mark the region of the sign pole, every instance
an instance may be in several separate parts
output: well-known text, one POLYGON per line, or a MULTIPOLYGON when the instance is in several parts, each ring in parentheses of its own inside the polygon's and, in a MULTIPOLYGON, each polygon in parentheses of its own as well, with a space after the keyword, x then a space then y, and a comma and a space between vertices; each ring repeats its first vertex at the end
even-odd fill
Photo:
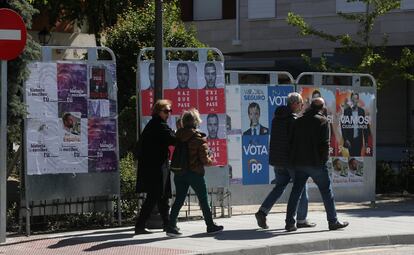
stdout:
POLYGON ((1 93, 0 91, 1 99, 1 103, 0 110, 1 108, 0 117, 0 243, 6 242, 6 222, 7 200, 6 192, 7 186, 7 129, 7 60, 1 60, 1 93))

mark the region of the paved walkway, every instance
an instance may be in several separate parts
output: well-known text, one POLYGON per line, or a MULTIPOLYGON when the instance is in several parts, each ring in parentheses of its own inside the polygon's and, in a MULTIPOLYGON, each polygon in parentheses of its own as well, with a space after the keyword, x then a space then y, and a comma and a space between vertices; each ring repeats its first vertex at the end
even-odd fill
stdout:
MULTIPOLYGON (((225 231, 214 236, 206 235, 204 221, 179 222, 179 226, 184 234, 182 238, 169 238, 160 230, 148 235, 133 236, 133 227, 128 227, 42 235, 36 235, 29 237, 8 237, 7 243, 0 245, 0 254, 17 255, 57 254, 61 255, 70 254, 136 254, 143 255, 152 254, 156 255, 173 254, 224 254, 228 255, 243 254, 256 254, 260 255, 289 253, 348 248, 378 245, 414 244, 414 202, 411 198, 404 201, 396 201, 388 200, 383 203, 379 203, 377 208, 370 208, 365 204, 338 204, 338 213, 340 220, 350 221, 350 226, 344 230, 334 231, 328 231, 325 213, 321 208, 321 204, 313 203, 308 217, 318 224, 316 228, 306 229, 300 229, 295 232, 284 232, 284 213, 271 213, 268 217, 268 223, 270 227, 268 230, 259 230, 253 215, 242 215, 229 218, 217 219, 216 223, 224 225, 225 231)), ((277 211, 286 205, 275 207, 277 211)), ((255 210, 255 206, 245 210, 255 210)))

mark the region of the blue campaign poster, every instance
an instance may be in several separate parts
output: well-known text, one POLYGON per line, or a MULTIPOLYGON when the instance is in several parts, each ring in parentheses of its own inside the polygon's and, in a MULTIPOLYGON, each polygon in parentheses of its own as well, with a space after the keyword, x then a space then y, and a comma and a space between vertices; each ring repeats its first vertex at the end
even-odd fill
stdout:
POLYGON ((284 86, 269 86, 268 89, 268 103, 269 107, 268 114, 269 128, 271 128, 271 125, 273 117, 274 112, 277 108, 278 107, 282 105, 287 105, 287 97, 289 93, 294 92, 294 88, 293 85, 288 85, 284 86))
POLYGON ((268 147, 269 135, 262 135, 252 136, 248 135, 242 137, 242 155, 243 177, 242 181, 243 185, 262 184, 269 184, 269 175, 268 152, 268 147))

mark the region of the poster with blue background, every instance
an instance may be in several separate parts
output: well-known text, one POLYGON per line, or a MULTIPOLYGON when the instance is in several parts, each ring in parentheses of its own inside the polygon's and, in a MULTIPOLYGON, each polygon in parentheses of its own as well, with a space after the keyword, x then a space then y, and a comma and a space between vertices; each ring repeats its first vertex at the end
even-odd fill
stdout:
POLYGON ((268 143, 269 135, 259 135, 257 136, 242 136, 242 155, 243 175, 243 179, 242 181, 243 185, 260 184, 269 184, 269 175, 268 152, 268 143))
POLYGON ((269 123, 269 127, 270 129, 272 125, 272 121, 274 112, 277 108, 278 107, 282 105, 287 105, 287 97, 289 93, 294 92, 294 88, 293 85, 287 85, 285 86, 269 86, 268 89, 268 100, 269 106, 268 115, 269 113, 268 119, 269 123))

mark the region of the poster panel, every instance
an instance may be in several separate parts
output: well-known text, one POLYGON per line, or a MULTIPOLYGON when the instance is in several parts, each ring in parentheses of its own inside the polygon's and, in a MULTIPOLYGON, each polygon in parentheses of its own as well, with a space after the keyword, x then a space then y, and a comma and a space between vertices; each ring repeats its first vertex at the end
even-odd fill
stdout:
POLYGON ((227 164, 227 150, 226 143, 227 145, 226 136, 226 114, 221 114, 211 113, 209 114, 201 114, 202 124, 201 122, 200 130, 207 135, 207 139, 213 158, 213 166, 223 166, 227 164))
POLYGON ((273 119, 274 113, 277 108, 282 105, 287 105, 287 98, 288 94, 294 91, 294 87, 289 85, 285 85, 287 86, 269 86, 268 89, 268 103, 269 107, 268 114, 268 118, 269 124, 268 122, 268 127, 271 128, 273 119))
POLYGON ((27 118, 39 118, 56 117, 58 110, 57 84, 57 68, 56 63, 51 63, 33 62, 28 65, 29 71, 30 69, 30 74, 26 83, 26 94, 27 114, 27 118))
POLYGON ((340 132, 338 147, 338 156, 349 157, 369 157, 373 156, 373 141, 372 130, 373 126, 372 117, 375 113, 374 109, 375 95, 368 92, 360 92, 353 90, 343 90, 337 89, 336 94, 336 113, 339 118, 338 129, 340 132))
POLYGON ((197 70, 197 88, 200 89, 211 89, 224 88, 224 63, 220 62, 200 62, 196 64, 197 70))
POLYGON ((114 119, 93 118, 88 120, 88 147, 89 169, 90 172, 112 172, 117 170, 116 133, 116 120, 114 119))
POLYGON ((242 172, 242 138, 241 134, 235 134, 233 135, 228 135, 227 137, 228 155, 228 161, 230 176, 230 183, 233 184, 242 184, 243 173, 242 172))

